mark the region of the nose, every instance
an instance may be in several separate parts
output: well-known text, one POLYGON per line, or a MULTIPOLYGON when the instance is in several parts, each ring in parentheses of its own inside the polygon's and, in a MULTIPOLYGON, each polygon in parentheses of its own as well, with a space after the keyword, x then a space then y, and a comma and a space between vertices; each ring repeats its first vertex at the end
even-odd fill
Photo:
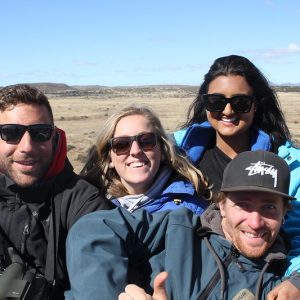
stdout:
POLYGON ((135 139, 132 143, 131 147, 130 152, 131 155, 135 155, 141 152, 142 152, 142 150, 137 141, 135 139))
POLYGON ((223 114, 227 115, 231 115, 233 112, 233 110, 230 104, 231 103, 227 103, 223 111, 223 114))
POLYGON ((18 150, 21 152, 30 152, 32 151, 34 147, 33 142, 28 131, 26 131, 22 137, 19 143, 18 144, 18 150))
POLYGON ((248 218, 248 223, 251 228, 255 230, 260 228, 264 226, 265 225, 263 216, 257 211, 253 211, 249 213, 248 218))

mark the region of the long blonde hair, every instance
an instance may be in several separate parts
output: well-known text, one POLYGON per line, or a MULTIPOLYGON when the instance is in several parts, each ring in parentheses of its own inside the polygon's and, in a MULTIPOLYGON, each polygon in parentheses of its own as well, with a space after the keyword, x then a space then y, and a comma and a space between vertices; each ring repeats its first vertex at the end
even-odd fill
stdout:
POLYGON ((109 194, 115 197, 127 196, 128 192, 122 183, 119 176, 114 168, 110 168, 110 162, 111 162, 109 141, 114 135, 115 129, 119 121, 126 116, 141 115, 149 120, 155 132, 159 138, 163 160, 161 163, 160 169, 164 166, 168 166, 175 173, 176 177, 186 180, 192 183, 198 195, 209 200, 211 199, 211 189, 208 184, 207 180, 200 171, 190 163, 186 157, 179 153, 179 151, 170 140, 161 123, 158 117, 153 111, 146 107, 142 106, 128 106, 108 118, 99 134, 96 144, 90 148, 86 162, 80 174, 88 181, 97 186, 100 190, 103 196, 109 194))

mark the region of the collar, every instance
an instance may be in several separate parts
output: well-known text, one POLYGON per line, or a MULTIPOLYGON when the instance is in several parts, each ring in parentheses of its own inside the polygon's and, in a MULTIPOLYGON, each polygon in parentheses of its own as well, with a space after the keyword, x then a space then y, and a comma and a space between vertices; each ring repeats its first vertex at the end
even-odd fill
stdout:
POLYGON ((170 183, 162 192, 162 196, 170 194, 183 194, 194 195, 195 191, 194 186, 189 182, 184 180, 180 180, 180 179, 170 183))
MULTIPOLYGON (((204 152, 211 140, 215 135, 215 131, 211 125, 208 121, 201 123, 196 123, 183 130, 180 130, 174 133, 174 137, 178 146, 186 151, 189 158, 192 162, 194 164, 199 162, 204 152)), ((253 125, 250 129, 250 135, 251 151, 261 150, 270 151, 272 144, 272 139, 268 134, 253 125)))
POLYGON ((66 159, 67 151, 67 145, 66 136, 64 131, 56 127, 55 131, 56 137, 56 146, 53 160, 45 176, 44 175, 44 180, 48 180, 54 177, 61 172, 64 168, 66 159))

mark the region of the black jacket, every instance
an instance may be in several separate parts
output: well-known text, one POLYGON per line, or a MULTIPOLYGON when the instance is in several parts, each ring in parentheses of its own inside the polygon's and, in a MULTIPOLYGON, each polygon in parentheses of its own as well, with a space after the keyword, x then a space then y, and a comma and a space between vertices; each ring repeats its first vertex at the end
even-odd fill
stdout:
POLYGON ((68 231, 78 218, 90 212, 100 209, 110 209, 110 204, 100 196, 97 188, 88 183, 73 172, 71 164, 67 161, 63 171, 50 180, 39 183, 27 188, 22 188, 16 185, 6 176, 0 174, 0 225, 2 229, 2 234, 0 231, 0 267, 3 268, 7 267, 11 261, 7 250, 11 242, 29 268, 37 269, 39 273, 43 274, 46 278, 54 287, 55 292, 54 299, 63 299, 63 291, 69 288, 69 281, 66 268, 65 241, 68 231))

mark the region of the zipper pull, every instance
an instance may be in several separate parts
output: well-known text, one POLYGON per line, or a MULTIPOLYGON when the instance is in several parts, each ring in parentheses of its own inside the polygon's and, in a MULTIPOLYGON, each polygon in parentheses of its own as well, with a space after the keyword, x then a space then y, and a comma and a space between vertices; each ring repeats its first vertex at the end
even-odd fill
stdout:
POLYGON ((235 246, 232 246, 231 251, 231 255, 238 268, 241 272, 245 272, 245 269, 241 262, 238 259, 239 255, 240 257, 240 252, 237 250, 235 246))
POLYGON ((4 255, 0 255, 0 272, 3 272, 5 269, 5 256, 4 255))
POLYGON ((30 224, 26 223, 23 229, 21 244, 21 253, 24 254, 25 252, 25 245, 27 238, 28 237, 30 232, 29 225, 30 224))

